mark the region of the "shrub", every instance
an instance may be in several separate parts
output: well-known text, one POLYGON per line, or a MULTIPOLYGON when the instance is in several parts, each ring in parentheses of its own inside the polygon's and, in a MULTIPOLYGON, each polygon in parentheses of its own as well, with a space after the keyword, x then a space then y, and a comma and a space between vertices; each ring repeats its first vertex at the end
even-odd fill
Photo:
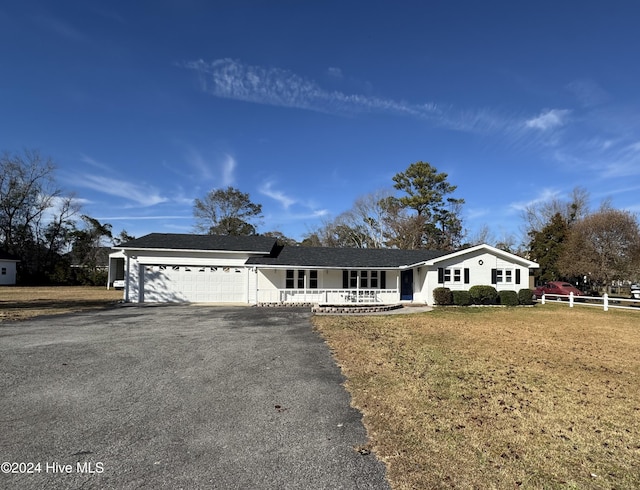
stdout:
POLYGON ((453 304, 459 306, 468 306, 472 304, 472 300, 468 291, 453 291, 453 304))
POLYGON ((453 296, 451 290, 448 288, 442 287, 438 287, 433 290, 434 301, 436 305, 444 306, 453 304, 453 296))
POLYGON ((488 305, 497 304, 499 296, 497 290, 492 286, 487 286, 479 285, 477 286, 472 286, 469 291, 470 296, 473 304, 488 305))
POLYGON ((519 304, 518 295, 515 291, 499 291, 500 304, 506 306, 516 306, 519 304))
POLYGON ((532 290, 524 288, 525 289, 520 289, 518 292, 518 296, 519 304, 522 305, 530 305, 534 304, 534 300, 533 298, 534 294, 532 290))

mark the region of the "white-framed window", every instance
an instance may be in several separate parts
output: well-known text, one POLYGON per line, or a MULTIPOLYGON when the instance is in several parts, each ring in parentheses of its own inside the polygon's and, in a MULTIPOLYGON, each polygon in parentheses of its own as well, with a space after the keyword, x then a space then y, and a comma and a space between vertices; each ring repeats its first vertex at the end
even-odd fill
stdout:
POLYGON ((293 288, 302 289, 318 289, 318 270, 305 271, 307 270, 286 270, 285 288, 290 289, 295 289, 293 288), (308 281, 305 286, 305 278, 308 274, 308 281))
POLYGON ((470 268, 454 267, 448 268, 438 268, 438 284, 453 283, 459 283, 470 284, 470 268))
POLYGON ((496 271, 496 284, 509 284, 513 283, 513 269, 505 268, 497 268, 496 271))
POLYGON ((365 289, 386 289, 386 271, 370 270, 343 270, 343 289, 355 289, 359 287, 365 289))
POLYGON ((459 268, 445 268, 444 271, 444 282, 451 282, 458 283, 462 282, 462 270, 459 268))

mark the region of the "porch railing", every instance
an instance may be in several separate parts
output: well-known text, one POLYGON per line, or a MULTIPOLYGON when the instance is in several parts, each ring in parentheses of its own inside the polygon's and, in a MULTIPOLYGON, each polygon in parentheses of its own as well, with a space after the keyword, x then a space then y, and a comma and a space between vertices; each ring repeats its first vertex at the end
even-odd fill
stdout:
POLYGON ((350 289, 283 289, 279 290, 258 290, 257 295, 257 299, 258 303, 308 303, 334 305, 367 303, 386 304, 396 304, 399 300, 399 291, 396 289, 360 289, 356 290, 350 289))

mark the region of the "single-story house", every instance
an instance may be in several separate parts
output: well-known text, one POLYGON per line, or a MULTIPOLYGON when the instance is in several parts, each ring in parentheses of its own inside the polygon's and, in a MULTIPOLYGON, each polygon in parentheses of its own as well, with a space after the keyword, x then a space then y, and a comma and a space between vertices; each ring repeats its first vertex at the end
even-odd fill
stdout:
POLYGON ((0 285, 16 285, 17 264, 20 260, 8 253, 0 250, 0 285))
POLYGON ((374 249, 280 246, 274 238, 259 236, 234 237, 230 236, 153 233, 117 246, 110 257, 109 283, 124 278, 124 300, 128 302, 186 302, 262 304, 338 304, 361 303, 393 304, 407 302, 433 305, 433 289, 443 286, 455 290, 467 290, 474 285, 493 285, 498 290, 517 290, 533 286, 533 270, 539 267, 536 263, 487 245, 480 245, 455 252, 420 250, 374 249))

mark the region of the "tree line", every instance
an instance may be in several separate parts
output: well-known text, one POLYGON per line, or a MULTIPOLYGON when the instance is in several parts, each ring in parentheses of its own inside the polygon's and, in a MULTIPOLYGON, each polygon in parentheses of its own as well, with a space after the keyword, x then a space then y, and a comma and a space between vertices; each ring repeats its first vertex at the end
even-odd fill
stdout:
MULTIPOLYGON (((524 239, 519 243, 513 235, 494 239, 486 226, 474 236, 467 235, 461 214, 465 199, 453 196, 458 187, 448 182, 448 175, 426 162, 417 161, 392 177, 391 187, 359 197, 350 209, 324 222, 306 234, 299 242, 276 230, 260 233, 275 238, 282 244, 300 246, 419 249, 454 251, 485 243, 540 263, 538 282, 561 280, 605 286, 616 280, 640 281, 640 229, 637 217, 628 211, 614 209, 607 201, 592 213, 589 209, 589 196, 585 190, 578 188, 565 200, 558 198, 527 207, 523 213, 524 239)), ((19 259, 19 279, 21 283, 105 284, 106 278, 101 266, 110 245, 117 245, 134 238, 124 230, 114 236, 112 225, 83 214, 78 200, 71 194, 65 194, 56 186, 54 162, 36 151, 26 150, 21 153, 4 153, 0 158, 0 248, 19 259)), ((194 201, 193 211, 196 233, 228 235, 256 235, 262 219, 262 205, 253 202, 249 194, 232 187, 212 190, 194 201)))
MULTIPOLYGON (((613 281, 640 281, 640 229, 637 216, 628 211, 614 209, 607 200, 595 211, 589 211, 589 195, 585 189, 575 188, 567 199, 555 198, 526 207, 522 214, 525 232, 521 241, 511 234, 495 239, 486 225, 474 236, 468 235, 463 225, 462 210, 464 199, 452 197, 457 188, 448 182, 448 176, 428 163, 419 161, 392 177, 393 188, 358 197, 351 208, 306 234, 300 243, 276 231, 262 234, 277 237, 284 245, 368 248, 429 249, 454 251, 485 243, 537 262, 541 266, 536 275, 539 283, 557 280, 569 281, 582 287, 597 289, 610 286, 613 281)), ((230 187, 212 191, 203 198, 195 201, 194 214, 199 232, 219 234, 255 234, 261 214, 261 205, 252 202, 249 195, 230 187)))
POLYGON ((124 230, 114 237, 111 224, 101 223, 96 219, 82 213, 81 205, 74 195, 62 193, 55 180, 55 166, 52 160, 33 150, 25 150, 20 153, 4 152, 0 158, 0 249, 18 259, 18 283, 23 284, 82 284, 101 285, 106 284, 106 271, 101 267, 108 252, 108 245, 116 244, 133 238, 124 230))

